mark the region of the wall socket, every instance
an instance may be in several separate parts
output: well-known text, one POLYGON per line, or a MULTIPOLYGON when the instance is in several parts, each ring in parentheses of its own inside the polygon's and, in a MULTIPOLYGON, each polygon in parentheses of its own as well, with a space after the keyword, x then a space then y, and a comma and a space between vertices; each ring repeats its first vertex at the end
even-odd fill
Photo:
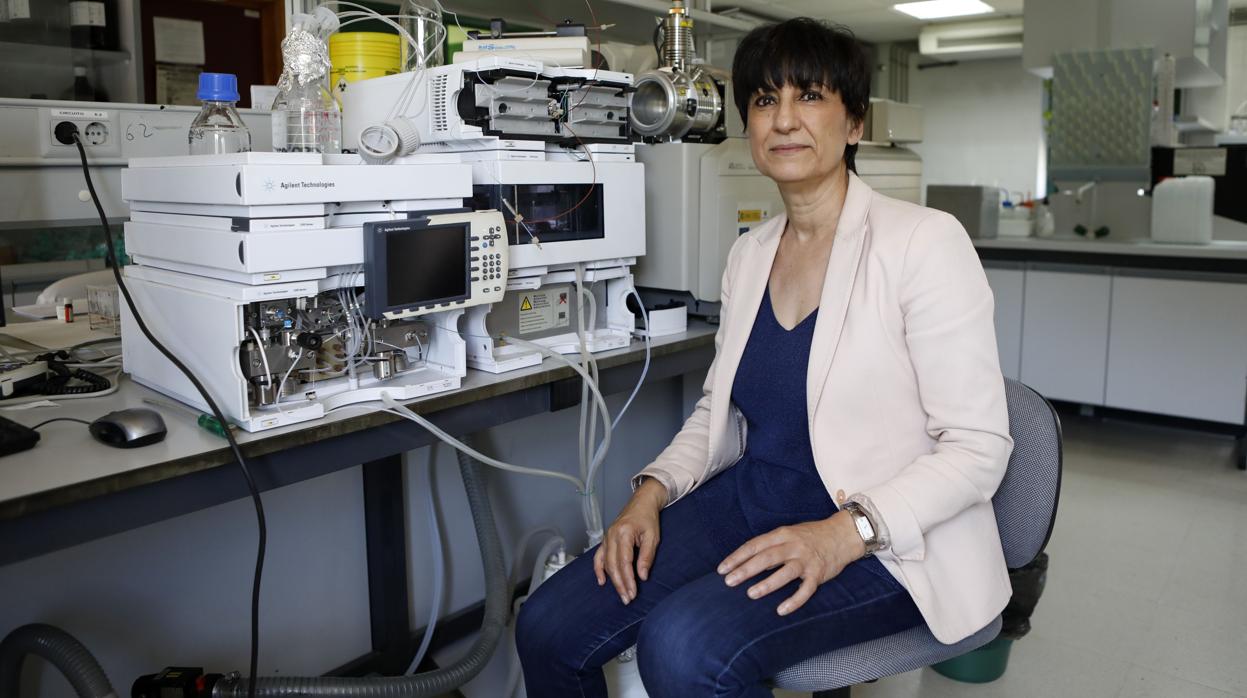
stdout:
POLYGON ((41 110, 41 120, 45 127, 44 156, 78 158, 73 134, 76 132, 90 152, 96 156, 121 156, 119 137, 118 112, 113 110, 49 108, 41 110))

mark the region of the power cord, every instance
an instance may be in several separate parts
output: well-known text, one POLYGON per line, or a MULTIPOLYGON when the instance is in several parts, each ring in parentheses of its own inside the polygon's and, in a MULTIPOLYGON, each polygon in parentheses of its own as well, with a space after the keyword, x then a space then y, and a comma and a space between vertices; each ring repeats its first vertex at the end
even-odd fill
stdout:
MULTIPOLYGON (((188 379, 203 398, 219 424, 225 425, 229 423, 210 393, 192 371, 154 336, 139 313, 120 271, 120 264, 115 254, 113 240, 105 212, 90 175, 85 148, 77 131, 72 135, 79 153, 84 177, 102 226, 106 245, 106 258, 121 293, 138 327, 147 340, 188 379)), ((259 616, 260 594, 267 535, 265 515, 259 491, 235 437, 230 429, 225 429, 224 434, 243 475, 255 508, 258 530, 258 543, 252 588, 250 630, 250 676, 253 680, 258 674, 259 616)), ((248 698, 255 698, 257 681, 248 681, 248 698)))
POLYGON ((37 430, 41 427, 54 422, 74 422, 85 425, 90 425, 90 422, 81 419, 69 417, 58 417, 50 419, 44 421, 31 427, 32 430, 37 430))

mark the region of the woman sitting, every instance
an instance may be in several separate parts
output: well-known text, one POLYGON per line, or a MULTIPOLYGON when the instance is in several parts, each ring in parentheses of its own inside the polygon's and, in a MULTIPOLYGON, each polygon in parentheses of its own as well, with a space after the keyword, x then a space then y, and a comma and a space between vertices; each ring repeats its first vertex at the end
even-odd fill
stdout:
POLYGON ((753 30, 741 41, 731 80, 757 168, 777 183, 787 211, 736 240, 723 275, 721 320, 704 396, 670 445, 634 478, 634 493, 599 545, 546 581, 522 608, 516 635, 529 698, 606 697, 602 665, 635 643, 644 686, 651 697, 769 697, 768 678, 803 659, 926 624, 941 642, 954 643, 987 626, 1001 611, 1012 593, 990 500, 1004 474, 1012 444, 993 326, 993 298, 967 233, 950 215, 876 194, 855 174, 854 159, 868 105, 871 66, 860 44, 845 30, 803 18, 753 30))

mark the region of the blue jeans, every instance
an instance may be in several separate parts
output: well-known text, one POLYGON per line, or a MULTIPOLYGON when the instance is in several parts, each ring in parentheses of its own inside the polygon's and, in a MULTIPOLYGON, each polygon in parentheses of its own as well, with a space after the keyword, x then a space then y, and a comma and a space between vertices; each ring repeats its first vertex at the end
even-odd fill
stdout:
POLYGON ((517 624, 517 644, 529 698, 604 698, 607 694, 601 666, 636 643, 639 670, 650 698, 680 697, 770 698, 769 677, 809 657, 915 627, 924 621, 907 592, 873 556, 850 564, 839 576, 823 584, 801 608, 786 616, 778 616, 776 607, 798 589, 799 579, 760 600, 749 599, 745 591, 769 572, 734 587, 728 587, 715 569, 728 554, 751 538, 779 526, 826 517, 826 512, 751 511, 750 496, 740 497, 748 472, 743 462, 706 483, 661 513, 661 539, 648 581, 638 583, 636 598, 625 607, 610 582, 598 587, 590 550, 546 581, 523 606, 517 624))

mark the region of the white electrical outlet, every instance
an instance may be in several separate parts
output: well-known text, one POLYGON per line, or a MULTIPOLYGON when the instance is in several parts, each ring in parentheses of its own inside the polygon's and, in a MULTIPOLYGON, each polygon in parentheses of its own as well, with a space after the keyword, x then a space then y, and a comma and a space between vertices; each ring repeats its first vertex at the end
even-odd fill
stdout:
POLYGON ((77 160, 77 153, 73 134, 77 133, 88 150, 94 157, 117 157, 121 155, 121 148, 118 139, 118 115, 116 111, 108 110, 67 108, 40 109, 46 135, 43 141, 43 156, 60 157, 77 160))
POLYGON ((110 132, 108 125, 97 121, 89 123, 84 130, 86 144, 92 146, 98 146, 106 144, 108 141, 110 132))

